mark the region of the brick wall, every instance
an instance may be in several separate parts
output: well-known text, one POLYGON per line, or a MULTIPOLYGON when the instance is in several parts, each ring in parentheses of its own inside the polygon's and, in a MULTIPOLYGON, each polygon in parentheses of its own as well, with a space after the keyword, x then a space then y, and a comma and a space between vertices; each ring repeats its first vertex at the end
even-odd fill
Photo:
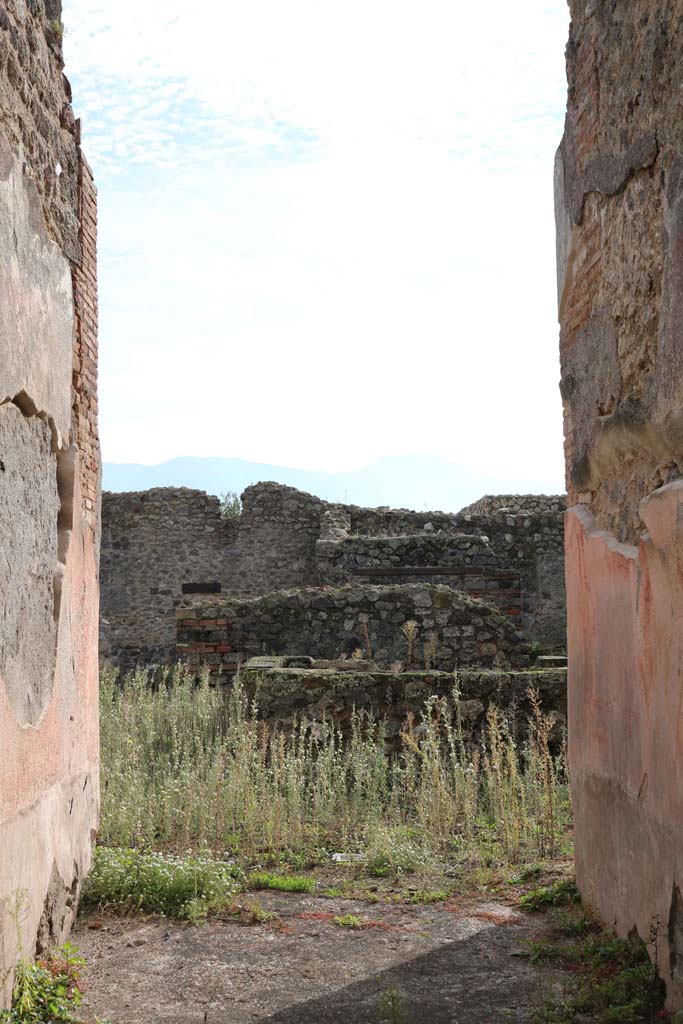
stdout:
POLYGON ((72 442, 79 446, 80 478, 84 517, 92 526, 98 521, 100 496, 101 464, 98 429, 97 375, 98 369, 98 301, 97 278, 97 193, 92 172, 84 155, 80 151, 78 176, 79 220, 79 259, 72 266, 75 324, 74 341, 72 442))
POLYGON ((565 351, 575 343, 578 330, 585 325, 590 317, 599 292, 601 273, 602 247, 601 230, 597 207, 595 203, 589 203, 579 232, 576 238, 576 245, 570 280, 567 293, 563 300, 563 333, 562 344, 565 351))

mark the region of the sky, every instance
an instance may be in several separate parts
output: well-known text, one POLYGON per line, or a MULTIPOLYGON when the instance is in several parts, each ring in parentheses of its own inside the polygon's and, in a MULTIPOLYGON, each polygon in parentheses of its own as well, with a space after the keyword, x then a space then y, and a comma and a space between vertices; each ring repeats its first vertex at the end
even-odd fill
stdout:
POLYGON ((99 190, 100 360, 100 427, 105 461, 155 463, 178 456, 221 456, 331 471, 357 469, 384 455, 431 453, 480 470, 548 481, 561 490, 563 478, 553 206, 553 157, 562 132, 566 93, 564 55, 569 20, 565 0, 491 0, 476 4, 455 0, 203 0, 64 0, 66 70, 99 190))

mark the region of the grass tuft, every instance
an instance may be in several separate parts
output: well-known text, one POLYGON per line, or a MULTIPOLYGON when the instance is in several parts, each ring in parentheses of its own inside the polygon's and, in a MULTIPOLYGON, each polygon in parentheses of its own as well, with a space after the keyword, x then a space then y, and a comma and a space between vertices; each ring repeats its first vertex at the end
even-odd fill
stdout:
POLYGON ((347 914, 345 915, 338 915, 333 917, 333 922, 336 926, 353 930, 360 929, 362 926, 362 920, 355 915, 351 914, 347 914))
POLYGON ((270 890, 299 893, 314 893, 316 885, 315 879, 309 876, 279 875, 262 872, 249 874, 247 884, 248 888, 256 890, 270 890))
POLYGON ((577 904, 581 901, 575 882, 571 879, 561 879, 551 885, 533 890, 521 897, 520 904, 523 909, 532 912, 538 912, 553 907, 559 907, 564 905, 577 904))

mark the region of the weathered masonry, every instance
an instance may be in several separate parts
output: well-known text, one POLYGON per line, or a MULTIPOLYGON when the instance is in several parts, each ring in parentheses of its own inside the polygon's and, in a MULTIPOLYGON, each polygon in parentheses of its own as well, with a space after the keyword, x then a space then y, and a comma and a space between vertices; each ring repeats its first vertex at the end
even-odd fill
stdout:
POLYGON ((656 933, 658 965, 666 981, 671 1006, 683 1006, 683 656, 683 97, 683 4, 682 0, 615 2, 571 0, 571 28, 567 51, 568 109, 555 171, 559 308, 569 510, 566 537, 568 624, 570 757, 576 824, 576 870, 582 894, 623 936, 635 929, 644 940, 656 933))
POLYGON ((78 122, 74 120, 69 84, 62 72, 60 0, 5 0, 0 11, 0 430, 0 1007, 8 1000, 18 948, 17 922, 20 926, 22 954, 29 957, 69 933, 82 880, 89 867, 98 814, 98 663, 97 652, 100 464, 97 425, 96 193, 91 173, 80 147, 78 122))
MULTIPOLYGON (((440 587, 459 592, 496 609, 508 623, 509 633, 550 651, 565 649, 563 554, 563 498, 509 496, 483 499, 475 508, 459 514, 425 513, 330 504, 291 488, 265 482, 246 489, 240 517, 222 518, 218 499, 197 491, 170 488, 103 496, 102 590, 103 651, 125 669, 140 663, 172 661, 176 655, 176 609, 183 603, 199 609, 206 599, 235 601, 234 620, 254 622, 253 628, 242 630, 248 653, 269 653, 294 643, 287 600, 270 599, 269 614, 274 617, 272 629, 264 621, 256 628, 263 606, 237 604, 285 591, 325 588, 332 607, 349 606, 344 594, 334 599, 330 593, 351 586, 355 601, 362 603, 360 596, 383 588, 386 600, 397 601, 396 614, 402 613, 400 596, 414 588, 440 587)), ((207 642, 182 635, 179 654, 207 642)), ((352 626, 317 640, 326 650, 352 626)), ((244 654, 227 637, 222 640, 232 651, 204 650, 204 654, 244 654)))

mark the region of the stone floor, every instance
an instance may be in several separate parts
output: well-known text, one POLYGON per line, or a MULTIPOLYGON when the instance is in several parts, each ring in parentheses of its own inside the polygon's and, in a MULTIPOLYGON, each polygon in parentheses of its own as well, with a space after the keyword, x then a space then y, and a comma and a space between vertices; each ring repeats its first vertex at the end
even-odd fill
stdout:
POLYGON ((276 1024, 361 1024, 386 1020, 396 1024, 495 1024, 505 1022, 529 1022, 557 983, 557 976, 538 969, 516 954, 528 939, 544 938, 547 923, 500 902, 453 900, 427 905, 392 904, 269 892, 257 894, 260 906, 276 916, 266 924, 244 925, 232 920, 214 921, 198 927, 157 919, 87 915, 79 920, 74 939, 89 961, 85 1017, 111 1020, 112 1024, 244 1024, 267 1021, 276 1024), (353 914, 362 927, 342 927, 333 918, 353 914))

